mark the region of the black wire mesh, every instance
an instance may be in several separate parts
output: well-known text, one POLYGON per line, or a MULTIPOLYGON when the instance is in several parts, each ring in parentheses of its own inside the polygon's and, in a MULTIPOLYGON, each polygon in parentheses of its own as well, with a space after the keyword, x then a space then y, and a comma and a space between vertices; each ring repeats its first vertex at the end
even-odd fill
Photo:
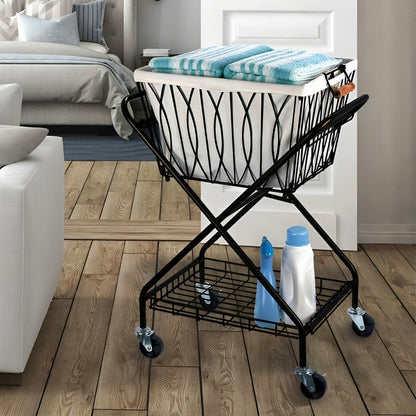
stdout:
MULTIPOLYGON (((303 97, 266 93, 251 93, 212 91, 175 85, 142 83, 141 86, 146 92, 159 127, 150 131, 151 138, 171 164, 179 171, 184 178, 247 187, 255 181, 309 131, 326 117, 346 104, 348 95, 336 100, 330 87, 312 95, 303 97)), ((333 163, 338 142, 340 130, 340 126, 326 131, 298 151, 263 186, 283 190, 294 190, 321 172, 333 163)), ((341 85, 351 80, 354 74, 350 74, 349 79, 345 78, 341 85)))
MULTIPOLYGON (((258 327, 254 318, 254 311, 257 283, 257 279, 246 265, 216 259, 199 257, 171 277, 168 282, 161 285, 149 293, 150 308, 175 314, 231 326, 292 338, 298 338, 298 331, 296 327, 280 322, 263 321, 274 325, 269 328, 258 327), (202 295, 210 295, 216 298, 218 305, 214 308, 207 308, 202 299, 202 295), (204 277, 204 283, 210 285, 202 291, 197 289, 198 285, 202 280, 202 273, 204 277)), ((306 333, 312 333, 321 322, 350 292, 350 281, 339 280, 316 277, 316 289, 317 311, 311 321, 305 325, 306 333)), ((279 282, 279 271, 275 270, 277 285, 279 282)))

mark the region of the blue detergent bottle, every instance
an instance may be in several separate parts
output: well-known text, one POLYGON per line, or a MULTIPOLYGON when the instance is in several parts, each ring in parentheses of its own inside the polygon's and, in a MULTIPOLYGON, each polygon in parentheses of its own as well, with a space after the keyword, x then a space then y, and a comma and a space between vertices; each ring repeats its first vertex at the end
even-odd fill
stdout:
MULTIPOLYGON (((256 323, 259 327, 267 328, 274 327, 273 323, 259 321, 259 319, 278 323, 280 320, 280 316, 278 304, 260 282, 257 280, 256 302, 255 300, 254 316, 256 323)), ((260 263, 261 267, 260 270, 263 275, 273 287, 276 290, 276 279, 274 275, 272 263, 273 263, 273 258, 274 250, 272 245, 266 237, 263 237, 260 249, 260 263)))

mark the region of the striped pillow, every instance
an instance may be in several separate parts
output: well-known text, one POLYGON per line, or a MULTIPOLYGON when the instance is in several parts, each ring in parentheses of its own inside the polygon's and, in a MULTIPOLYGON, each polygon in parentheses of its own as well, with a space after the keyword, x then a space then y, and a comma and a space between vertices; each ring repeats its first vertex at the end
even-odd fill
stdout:
POLYGON ((107 45, 103 36, 103 25, 105 5, 105 0, 97 0, 91 2, 79 4, 74 4, 72 10, 77 13, 80 41, 98 43, 107 46, 107 45))
POLYGON ((25 14, 33 17, 37 17, 48 20, 68 15, 72 13, 72 0, 26 0, 25 9, 25 14))
POLYGON ((17 19, 16 15, 12 17, 0 17, 0 41, 14 41, 18 39, 18 30, 17 19))

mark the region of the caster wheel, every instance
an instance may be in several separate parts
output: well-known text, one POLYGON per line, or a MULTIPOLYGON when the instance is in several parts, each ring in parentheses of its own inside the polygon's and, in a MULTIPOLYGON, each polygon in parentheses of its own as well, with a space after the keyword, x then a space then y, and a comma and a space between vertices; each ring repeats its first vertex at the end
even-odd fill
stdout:
POLYGON ((161 338, 154 334, 150 336, 150 337, 152 345, 152 351, 147 351, 145 347, 144 347, 142 343, 139 344, 140 350, 143 355, 150 358, 155 358, 159 356, 162 353, 164 345, 162 340, 161 339, 161 338))
POLYGON ((312 392, 302 383, 300 384, 300 388, 303 395, 309 399, 318 399, 322 397, 325 393, 327 389, 327 383, 324 377, 318 373, 314 373, 312 376, 313 380, 314 381, 316 390, 312 392))
POLYGON ((359 336, 363 337, 367 337, 371 335, 374 331, 375 327, 375 322, 373 318, 369 315, 367 313, 363 315, 364 325, 364 330, 360 330, 354 322, 352 322, 352 328, 355 333, 359 336))
POLYGON ((201 305, 207 310, 212 310, 216 309, 219 304, 220 304, 222 299, 221 298, 219 294, 219 292, 210 289, 209 292, 210 300, 209 304, 200 294, 199 298, 201 305))

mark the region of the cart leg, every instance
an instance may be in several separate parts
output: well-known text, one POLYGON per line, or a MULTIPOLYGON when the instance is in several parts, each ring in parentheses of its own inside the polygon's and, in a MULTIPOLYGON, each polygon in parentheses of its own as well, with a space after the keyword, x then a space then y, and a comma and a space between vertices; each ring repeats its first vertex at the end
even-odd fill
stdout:
POLYGON ((299 365, 294 369, 295 375, 301 380, 300 387, 301 391, 307 398, 312 399, 317 399, 322 397, 325 393, 327 389, 327 384, 325 379, 323 375, 318 374, 314 369, 306 365, 306 336, 303 331, 299 333, 299 365))
POLYGON ((154 358, 160 355, 163 349, 163 343, 161 339, 156 335, 152 329, 147 326, 146 321, 146 292, 142 290, 139 297, 140 321, 140 326, 135 329, 136 336, 139 338, 140 344, 139 343, 140 351, 147 357, 154 358))

